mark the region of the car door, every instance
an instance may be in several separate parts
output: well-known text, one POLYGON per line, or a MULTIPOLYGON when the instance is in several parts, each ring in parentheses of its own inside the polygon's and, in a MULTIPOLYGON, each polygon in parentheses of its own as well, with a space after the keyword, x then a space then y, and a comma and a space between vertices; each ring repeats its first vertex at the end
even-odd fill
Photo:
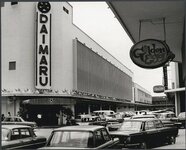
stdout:
POLYGON ((10 138, 7 145, 3 148, 7 149, 15 149, 23 144, 20 142, 20 136, 19 129, 16 128, 11 130, 9 138, 10 138))
POLYGON ((29 128, 22 128, 21 130, 20 128, 21 140, 24 146, 24 148, 30 148, 28 149, 38 148, 45 145, 46 143, 46 139, 42 138, 39 138, 34 134, 33 129, 29 128))
POLYGON ((166 139, 167 135, 167 132, 168 128, 164 128, 163 123, 159 120, 155 120, 155 125, 158 131, 158 137, 157 144, 163 143, 166 139))
POLYGON ((153 120, 148 120, 150 121, 146 121, 145 125, 146 137, 145 138, 148 145, 150 145, 155 144, 157 139, 158 139, 158 130, 156 128, 153 120))
POLYGON ((95 133, 95 143, 97 148, 100 149, 113 148, 113 147, 116 143, 116 141, 113 141, 110 136, 108 132, 105 128, 104 128, 97 130, 95 133))

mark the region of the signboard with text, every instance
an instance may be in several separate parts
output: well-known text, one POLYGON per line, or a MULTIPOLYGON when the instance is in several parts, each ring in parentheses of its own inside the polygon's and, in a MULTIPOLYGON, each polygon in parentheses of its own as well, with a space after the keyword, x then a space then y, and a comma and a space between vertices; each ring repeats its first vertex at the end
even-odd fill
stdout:
POLYGON ((153 92, 156 93, 160 93, 164 92, 165 89, 163 85, 158 85, 153 87, 153 92))
POLYGON ((36 5, 36 12, 37 16, 36 23, 36 84, 36 88, 39 89, 50 89, 51 87, 51 11, 51 6, 49 2, 38 2, 36 5))
POLYGON ((169 61, 173 59, 175 56, 170 50, 168 46, 164 41, 153 39, 147 39, 139 42, 132 46, 131 50, 130 51, 130 56, 133 62, 137 65, 143 68, 151 68, 151 69, 160 67, 164 65, 169 61))

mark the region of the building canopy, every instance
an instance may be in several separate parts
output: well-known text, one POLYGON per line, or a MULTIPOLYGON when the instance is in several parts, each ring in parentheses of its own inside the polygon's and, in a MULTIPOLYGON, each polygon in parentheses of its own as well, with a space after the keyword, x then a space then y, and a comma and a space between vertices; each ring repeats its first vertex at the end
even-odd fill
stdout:
POLYGON ((154 0, 150 1, 144 0, 137 0, 135 1, 108 1, 107 3, 131 39, 134 43, 135 43, 141 40, 147 39, 151 39, 166 40, 166 42, 169 46, 170 50, 175 54, 174 62, 182 62, 182 47, 184 28, 184 7, 185 5, 184 0, 154 0))

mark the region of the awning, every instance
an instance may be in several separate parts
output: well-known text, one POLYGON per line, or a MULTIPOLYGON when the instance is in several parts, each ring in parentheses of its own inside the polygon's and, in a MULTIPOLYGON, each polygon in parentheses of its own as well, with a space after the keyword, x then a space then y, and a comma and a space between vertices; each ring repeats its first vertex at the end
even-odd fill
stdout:
POLYGON ((140 40, 147 39, 149 38, 152 39, 166 40, 166 42, 169 46, 171 51, 176 55, 174 61, 182 62, 182 55, 181 53, 183 37, 184 21, 184 11, 185 5, 184 0, 148 0, 150 1, 144 0, 138 0, 132 1, 134 0, 128 1, 129 0, 125 1, 108 1, 107 3, 115 15, 118 20, 129 36, 134 43, 138 42, 140 40), (163 18, 165 18, 165 27, 166 37, 164 37, 164 29, 163 18), (140 23, 141 21, 141 30, 140 39, 139 39, 139 35, 140 23))

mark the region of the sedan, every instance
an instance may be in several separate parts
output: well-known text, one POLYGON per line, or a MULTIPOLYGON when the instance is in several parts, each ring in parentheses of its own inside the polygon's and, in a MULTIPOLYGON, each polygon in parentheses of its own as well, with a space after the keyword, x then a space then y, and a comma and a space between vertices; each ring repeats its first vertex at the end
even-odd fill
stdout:
POLYGON ((81 126, 71 126, 63 127, 53 130, 51 134, 45 147, 41 148, 42 149, 87 149, 103 149, 114 148, 114 146, 120 141, 117 139, 112 139, 109 134, 106 128, 102 126, 88 125, 83 125, 81 126))
POLYGON ((28 126, 18 125, 2 125, 2 139, 2 149, 30 149, 43 147, 46 143, 46 139, 47 138, 43 137, 36 136, 32 128, 28 126))
POLYGON ((2 124, 5 124, 3 125, 8 124, 12 124, 23 125, 27 125, 32 127, 35 128, 37 127, 37 124, 34 122, 26 121, 22 118, 17 116, 8 116, 10 117, 5 117, 3 121, 2 120, 2 124))
POLYGON ((176 116, 174 112, 169 111, 169 112, 160 113, 160 117, 159 118, 163 123, 165 126, 175 126, 179 128, 181 127, 181 123, 179 121, 178 123, 178 118, 176 116))
POLYGON ((186 112, 181 112, 178 116, 178 122, 180 122, 185 129, 186 116, 186 112))
POLYGON ((176 136, 178 132, 178 128, 173 126, 174 127, 164 127, 163 123, 158 119, 151 118, 147 119, 148 118, 145 118, 141 119, 132 119, 124 121, 121 126, 117 131, 111 131, 110 134, 112 138, 119 138, 120 144, 123 147, 133 147, 138 148, 145 149, 149 147, 157 144, 168 143, 172 144, 176 142, 176 136))

